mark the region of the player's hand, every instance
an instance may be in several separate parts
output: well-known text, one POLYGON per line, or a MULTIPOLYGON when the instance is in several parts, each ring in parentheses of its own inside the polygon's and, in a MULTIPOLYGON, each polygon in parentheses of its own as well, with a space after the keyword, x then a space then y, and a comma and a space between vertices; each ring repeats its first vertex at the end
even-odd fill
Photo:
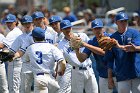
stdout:
POLYGON ((136 50, 136 46, 135 45, 131 43, 130 45, 125 45, 124 50, 127 52, 135 52, 136 50))
POLYGON ((65 71, 61 71, 59 72, 56 73, 60 76, 63 76, 65 71))
POLYGON ((116 44, 116 47, 121 49, 124 50, 125 50, 125 46, 124 45, 120 45, 117 40, 115 40, 116 44))
POLYGON ((113 78, 108 78, 108 87, 109 89, 113 89, 115 85, 114 82, 113 78))

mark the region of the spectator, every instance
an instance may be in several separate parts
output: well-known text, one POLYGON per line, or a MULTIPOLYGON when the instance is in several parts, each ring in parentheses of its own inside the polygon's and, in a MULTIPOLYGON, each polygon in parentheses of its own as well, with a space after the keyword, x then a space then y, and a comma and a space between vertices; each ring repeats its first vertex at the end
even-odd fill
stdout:
POLYGON ((63 19, 66 20, 70 20, 68 21, 73 22, 77 20, 77 17, 73 14, 71 14, 71 10, 70 7, 64 7, 63 10, 66 15, 63 19))

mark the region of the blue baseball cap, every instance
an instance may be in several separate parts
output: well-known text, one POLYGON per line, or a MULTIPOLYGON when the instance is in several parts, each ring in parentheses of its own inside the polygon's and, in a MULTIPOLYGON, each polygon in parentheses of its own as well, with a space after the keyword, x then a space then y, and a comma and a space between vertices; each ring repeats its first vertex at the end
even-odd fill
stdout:
POLYGON ((33 19, 40 18, 44 18, 44 14, 41 12, 37 11, 33 13, 32 16, 33 19))
POLYGON ((5 22, 16 22, 16 16, 12 14, 8 14, 5 18, 5 22))
POLYGON ((59 16, 51 16, 49 19, 49 24, 56 22, 59 22, 63 19, 59 16))
POLYGON ((43 29, 39 27, 35 27, 32 32, 32 36, 35 38, 45 39, 45 30, 43 30, 43 29))
POLYGON ((128 20, 129 19, 127 14, 123 12, 118 13, 115 17, 115 21, 122 20, 128 20))
POLYGON ((102 28, 103 27, 103 23, 100 19, 96 19, 92 21, 91 24, 91 28, 102 28))
POLYGON ((68 20, 62 20, 60 23, 60 28, 63 29, 67 28, 72 27, 72 25, 70 21, 68 20))
POLYGON ((32 17, 28 15, 27 15, 23 16, 23 18, 21 19, 21 23, 32 23, 33 21, 32 17))

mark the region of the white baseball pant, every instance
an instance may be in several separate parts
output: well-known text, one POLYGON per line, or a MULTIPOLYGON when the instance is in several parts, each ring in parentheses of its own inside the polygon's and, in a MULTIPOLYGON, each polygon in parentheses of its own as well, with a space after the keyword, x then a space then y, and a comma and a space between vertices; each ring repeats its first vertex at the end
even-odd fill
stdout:
POLYGON ((31 88, 33 81, 33 76, 34 78, 33 73, 30 69, 30 64, 28 63, 24 63, 26 62, 22 63, 21 76, 21 80, 20 89, 20 93, 30 93, 31 92, 31 88))
POLYGON ((71 88, 72 92, 73 93, 84 93, 84 91, 87 93, 98 93, 98 87, 96 79, 92 68, 88 68, 87 70, 79 70, 79 67, 78 67, 74 69, 72 69, 72 85, 71 83, 72 87, 72 90, 71 88))
POLYGON ((127 80, 118 82, 118 93, 140 93, 140 78, 134 78, 136 79, 127 80))
POLYGON ((71 72, 72 66, 71 65, 67 63, 66 65, 66 69, 64 75, 62 76, 58 76, 57 79, 58 83, 60 86, 60 88, 57 93, 71 93, 71 72))
MULTIPOLYGON (((108 86, 108 78, 105 78, 99 77, 99 87, 100 93, 113 93, 113 89, 109 89, 108 86)), ((113 78, 115 86, 117 86, 116 78, 113 78)))
POLYGON ((21 82, 20 76, 22 64, 23 63, 19 60, 15 60, 11 62, 8 62, 8 82, 9 92, 12 93, 19 93, 20 84, 21 82))
POLYGON ((9 93, 7 79, 5 67, 5 64, 4 63, 0 63, 0 93, 9 93))
POLYGON ((34 75, 34 93, 56 93, 60 87, 58 84, 58 82, 49 74, 46 74, 42 75, 34 75))

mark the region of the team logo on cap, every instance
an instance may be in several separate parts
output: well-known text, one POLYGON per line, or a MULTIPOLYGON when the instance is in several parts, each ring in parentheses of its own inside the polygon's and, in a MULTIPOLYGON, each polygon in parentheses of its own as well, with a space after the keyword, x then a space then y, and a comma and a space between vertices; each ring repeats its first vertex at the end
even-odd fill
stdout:
POLYGON ((122 17, 125 18, 127 16, 124 14, 122 14, 122 17))
POLYGON ((10 18, 11 17, 7 16, 7 20, 10 20, 10 18))
POLYGON ((51 20, 55 21, 55 18, 52 17, 51 20))
POLYGON ((36 11, 36 16, 40 16, 39 15, 36 11))
POLYGON ((97 21, 93 22, 97 25, 99 25, 99 23, 97 21))
POLYGON ((30 19, 26 18, 24 19, 27 21, 30 19))
POLYGON ((64 22, 65 25, 69 25, 69 22, 64 22))

